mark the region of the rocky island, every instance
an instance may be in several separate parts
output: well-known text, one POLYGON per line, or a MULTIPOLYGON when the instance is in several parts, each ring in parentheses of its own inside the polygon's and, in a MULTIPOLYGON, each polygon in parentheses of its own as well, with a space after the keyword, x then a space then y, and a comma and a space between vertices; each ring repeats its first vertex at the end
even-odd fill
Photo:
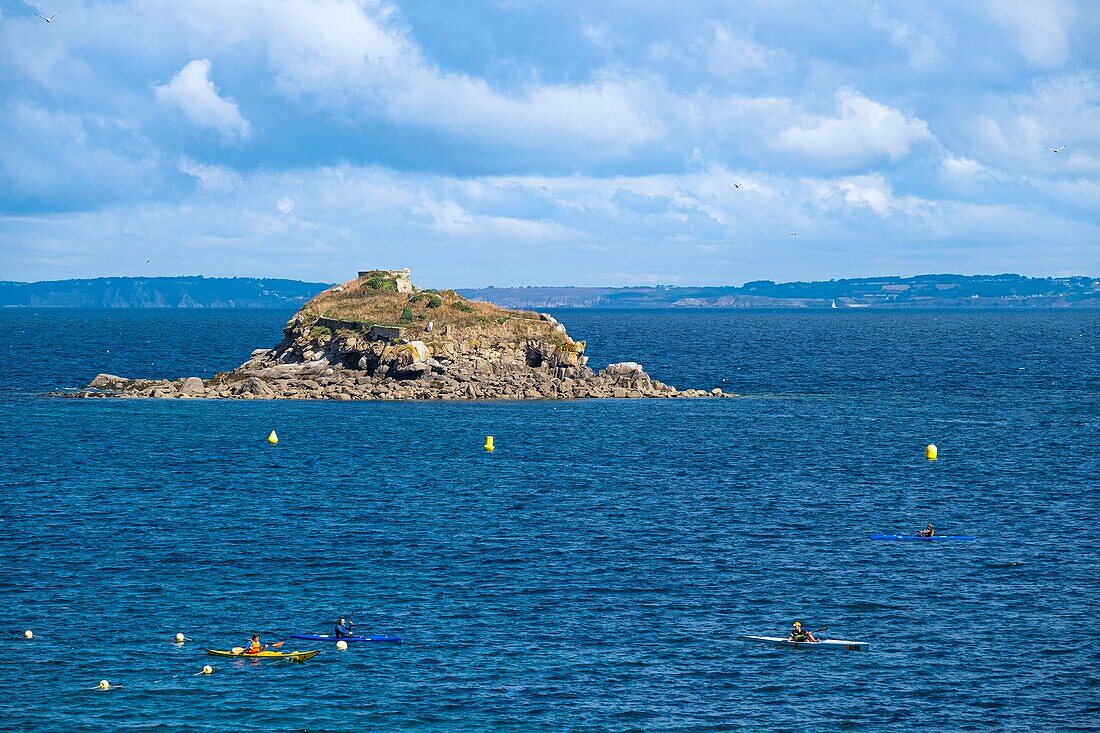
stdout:
POLYGON ((588 365, 584 342, 571 339, 564 326, 547 314, 508 309, 462 297, 454 291, 421 290, 412 284, 408 271, 361 271, 356 279, 331 287, 309 300, 285 327, 283 340, 272 349, 257 349, 243 365, 205 380, 195 377, 172 380, 131 379, 107 374, 97 375, 85 389, 64 394, 71 397, 383 400, 426 399, 564 399, 591 398, 731 397, 721 390, 677 389, 651 378, 637 362, 613 363, 596 373, 588 365))

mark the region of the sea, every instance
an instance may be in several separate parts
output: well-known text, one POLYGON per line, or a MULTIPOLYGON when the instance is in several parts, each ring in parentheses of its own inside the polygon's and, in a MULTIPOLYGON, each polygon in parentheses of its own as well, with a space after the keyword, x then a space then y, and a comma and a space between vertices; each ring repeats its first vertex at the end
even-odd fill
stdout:
POLYGON ((0 725, 2 731, 773 731, 1083 731, 1100 729, 1100 314, 1086 310, 554 311, 575 338, 587 340, 593 366, 634 359, 664 383, 737 392, 740 399, 457 402, 59 400, 43 393, 84 385, 100 371, 135 377, 211 376, 278 342, 290 311, 75 310, 11 309, 0 311, 0 725), (826 637, 870 643, 870 652, 784 648, 742 641, 743 635, 786 635, 795 619, 826 637), (322 649, 304 663, 213 658, 204 649, 242 646, 254 632, 286 649, 322 649), (341 615, 363 633, 399 635, 404 643, 334 645, 287 640, 293 632, 328 631, 341 615), (943 534, 975 535, 973 543, 870 542, 870 533, 915 533, 929 521, 943 534), (938 445, 938 461, 924 458, 929 443, 938 445))

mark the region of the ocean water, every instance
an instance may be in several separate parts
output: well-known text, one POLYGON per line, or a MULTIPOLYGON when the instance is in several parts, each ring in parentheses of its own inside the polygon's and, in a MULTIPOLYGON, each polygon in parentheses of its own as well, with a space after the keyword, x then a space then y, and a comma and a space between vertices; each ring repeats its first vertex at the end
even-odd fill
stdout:
POLYGON ((37 396, 50 389, 83 385, 99 371, 146 377, 206 376, 244 361, 252 348, 273 345, 289 312, 0 310, 0 649, 0 731, 642 731, 807 730, 1096 730, 1100 722, 1100 646, 1094 639, 1100 611, 1100 312, 557 312, 575 337, 587 339, 594 364, 635 358, 658 378, 680 387, 722 387, 745 395, 738 400, 449 403, 365 403, 58 400, 37 396), (327 630, 337 615, 353 615, 358 630, 404 636, 403 645, 359 645, 300 664, 213 659, 202 649, 240 645, 255 630, 269 643, 295 631, 327 630), (829 636, 871 642, 870 653, 777 649, 737 641, 739 634, 783 635, 796 618, 829 636), (977 534, 976 543, 925 545, 868 542, 868 532, 914 532, 929 520, 943 533, 977 534), (922 458, 929 441, 939 445, 939 461, 922 458), (486 434, 495 435, 496 453, 480 450, 486 434), (101 678, 120 686, 105 693, 94 689, 101 678), (193 640, 171 644, 177 630, 193 640))

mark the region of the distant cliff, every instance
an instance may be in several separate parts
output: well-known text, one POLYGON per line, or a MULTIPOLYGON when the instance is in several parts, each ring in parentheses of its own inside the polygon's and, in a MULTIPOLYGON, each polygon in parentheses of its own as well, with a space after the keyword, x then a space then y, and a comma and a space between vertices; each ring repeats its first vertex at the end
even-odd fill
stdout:
POLYGON ((283 279, 240 278, 209 278, 197 277, 163 277, 143 278, 125 277, 35 282, 31 283, 0 281, 0 307, 129 308, 298 308, 329 284, 283 279))
POLYGON ((1051 278, 1031 278, 1013 274, 968 276, 944 274, 909 277, 881 277, 823 281, 777 283, 770 281, 757 281, 738 286, 697 287, 661 286, 616 288, 584 287, 541 287, 464 289, 459 291, 466 297, 513 308, 728 308, 795 307, 837 308, 886 307, 1031 307, 1100 306, 1100 279, 1085 277, 1051 278))

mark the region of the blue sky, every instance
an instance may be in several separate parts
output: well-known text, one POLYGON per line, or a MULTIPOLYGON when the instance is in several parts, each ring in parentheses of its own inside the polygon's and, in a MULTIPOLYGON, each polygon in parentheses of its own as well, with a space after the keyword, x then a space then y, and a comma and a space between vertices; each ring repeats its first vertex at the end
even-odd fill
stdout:
POLYGON ((971 2, 633 2, 258 0, 198 0, 163 3, 0 0, 0 279, 45 279, 113 275, 247 275, 339 281, 366 267, 409 266, 421 284, 443 286, 522 285, 735 284, 754 279, 822 279, 881 274, 1016 272, 1032 275, 1100 274, 1100 15, 1092 3, 1063 0, 975 0, 971 2))

